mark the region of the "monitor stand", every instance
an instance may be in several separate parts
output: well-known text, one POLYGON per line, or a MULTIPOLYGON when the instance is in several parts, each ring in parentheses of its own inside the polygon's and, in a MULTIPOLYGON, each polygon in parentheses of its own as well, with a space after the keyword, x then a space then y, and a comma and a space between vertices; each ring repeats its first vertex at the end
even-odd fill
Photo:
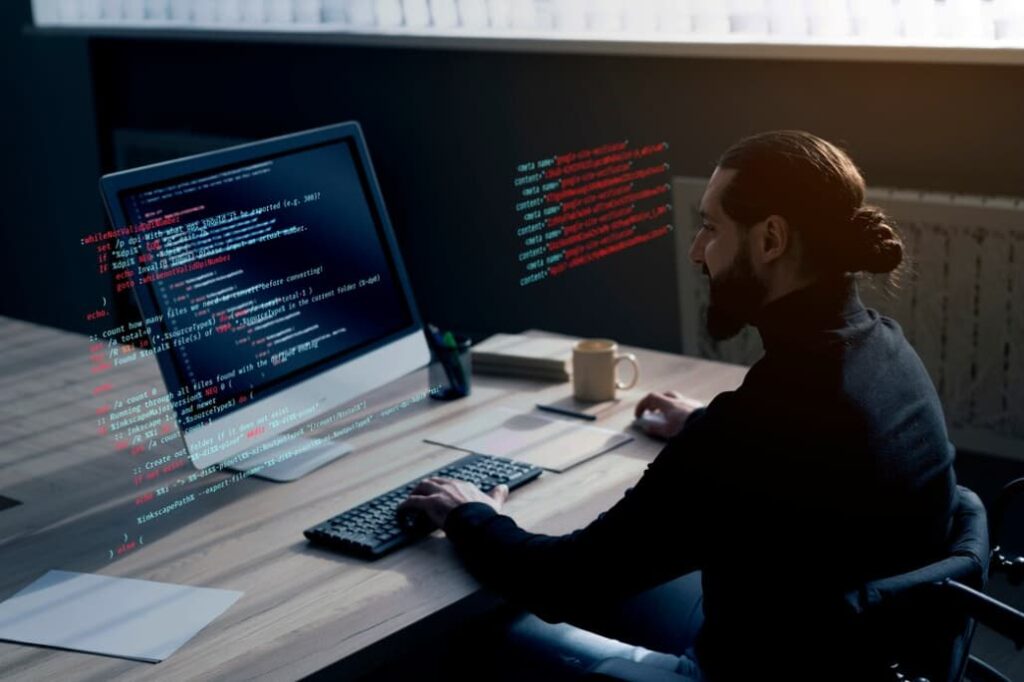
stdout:
POLYGON ((327 441, 314 445, 303 452, 280 462, 276 461, 279 455, 303 447, 303 440, 312 443, 312 440, 300 437, 288 443, 287 447, 273 448, 257 456, 250 457, 227 468, 234 471, 247 472, 258 467, 263 467, 250 475, 257 477, 278 482, 287 482, 295 480, 334 460, 352 452, 352 447, 340 442, 327 441))

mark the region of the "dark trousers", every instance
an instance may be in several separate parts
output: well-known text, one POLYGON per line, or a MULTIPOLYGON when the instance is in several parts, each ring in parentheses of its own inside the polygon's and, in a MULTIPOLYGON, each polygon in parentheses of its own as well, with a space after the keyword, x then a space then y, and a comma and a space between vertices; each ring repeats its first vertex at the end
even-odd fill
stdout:
POLYGON ((492 680, 559 680, 577 677, 602 660, 613 657, 623 658, 681 673, 687 681, 698 682, 702 679, 693 655, 693 645, 703 622, 700 572, 694 572, 641 593, 619 603, 597 606, 585 615, 574 616, 569 623, 550 624, 530 613, 509 607, 479 623, 468 626, 462 655, 453 654, 448 672, 451 679, 481 679, 484 672, 492 680), (464 655, 468 649, 474 651, 474 655, 464 655))

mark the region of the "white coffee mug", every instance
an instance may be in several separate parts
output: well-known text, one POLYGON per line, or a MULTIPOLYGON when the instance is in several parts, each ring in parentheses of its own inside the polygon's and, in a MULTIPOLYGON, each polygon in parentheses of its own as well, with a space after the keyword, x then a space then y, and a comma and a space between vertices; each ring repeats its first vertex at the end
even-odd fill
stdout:
POLYGON ((639 366, 636 357, 632 353, 618 354, 616 342, 606 339, 586 339, 578 342, 573 349, 573 377, 574 395, 579 400, 597 402, 615 399, 616 390, 627 390, 636 385, 639 377, 639 366), (629 362, 633 368, 633 377, 629 383, 620 382, 617 377, 617 365, 623 361, 629 362))

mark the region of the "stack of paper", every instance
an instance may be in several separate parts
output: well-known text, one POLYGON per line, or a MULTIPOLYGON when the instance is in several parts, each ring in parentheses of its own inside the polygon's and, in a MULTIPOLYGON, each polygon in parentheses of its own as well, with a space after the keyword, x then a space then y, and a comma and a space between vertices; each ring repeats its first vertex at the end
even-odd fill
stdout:
POLYGON ((569 380, 572 354, 576 339, 548 338, 537 338, 519 335, 497 334, 490 337, 472 349, 472 364, 474 373, 508 376, 562 382, 569 380))

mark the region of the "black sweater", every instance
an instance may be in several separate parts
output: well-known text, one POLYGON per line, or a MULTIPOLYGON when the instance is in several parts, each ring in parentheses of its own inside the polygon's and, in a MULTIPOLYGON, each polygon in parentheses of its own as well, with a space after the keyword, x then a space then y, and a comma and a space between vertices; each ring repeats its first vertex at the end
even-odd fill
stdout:
POLYGON ((869 579, 895 574, 938 558, 944 545, 956 492, 952 450, 933 383, 896 322, 862 306, 852 279, 813 285, 767 304, 756 321, 766 351, 737 390, 720 394, 707 407, 694 413, 623 498, 585 528, 559 538, 529 533, 481 502, 462 505, 450 514, 444 529, 473 574, 486 585, 551 621, 561 621, 699 568, 703 570, 705 624, 697 643, 698 660, 710 681, 756 679, 768 673, 772 678, 796 679, 829 670, 822 679, 839 679, 835 666, 863 680, 864 650, 840 602, 842 593, 869 579))

